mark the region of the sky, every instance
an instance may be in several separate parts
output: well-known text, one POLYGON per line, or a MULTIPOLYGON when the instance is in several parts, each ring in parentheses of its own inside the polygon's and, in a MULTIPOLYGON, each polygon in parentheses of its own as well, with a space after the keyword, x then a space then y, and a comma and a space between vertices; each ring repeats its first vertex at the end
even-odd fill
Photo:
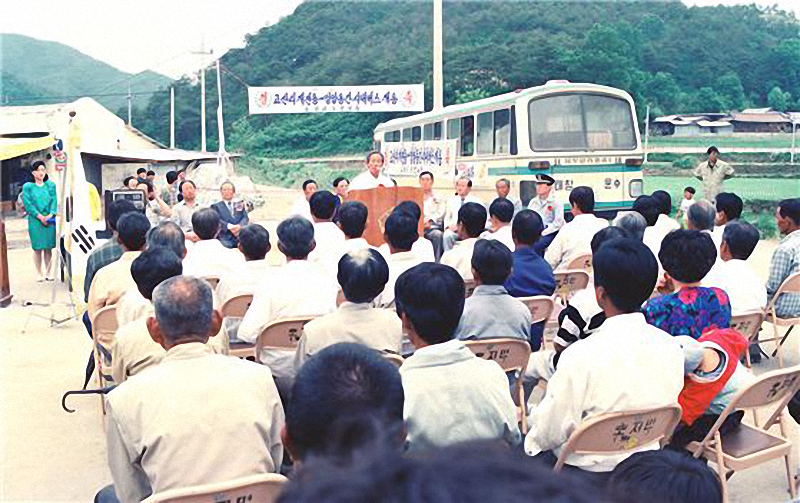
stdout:
MULTIPOLYGON (((174 78, 196 71, 202 67, 202 57, 191 52, 200 52, 203 44, 218 57, 231 48, 243 46, 245 35, 271 24, 292 13, 303 0, 34 0, 0 0, 0 33, 16 33, 46 40, 60 42, 129 73, 136 73, 149 69, 174 78)), ((730 5, 756 2, 760 5, 777 5, 786 10, 793 10, 800 19, 800 0, 682 0, 689 5, 730 5)))

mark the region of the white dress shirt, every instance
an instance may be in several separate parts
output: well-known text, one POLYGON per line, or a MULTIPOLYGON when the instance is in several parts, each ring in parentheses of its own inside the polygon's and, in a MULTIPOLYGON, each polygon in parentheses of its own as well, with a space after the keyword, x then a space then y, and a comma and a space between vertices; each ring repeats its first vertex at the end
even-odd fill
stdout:
MULTIPOLYGON (((298 317, 318 317, 333 311, 336 307, 336 298, 339 288, 325 272, 319 264, 305 260, 293 260, 271 272, 268 278, 256 288, 252 304, 239 327, 237 337, 245 342, 254 343, 265 327, 272 322, 283 318, 298 317)), ((265 350, 261 357, 261 361, 270 367, 276 378, 293 378, 295 350, 283 351, 265 350)))
POLYGON ((457 195, 449 198, 447 202, 446 212, 444 218, 444 228, 446 229, 456 224, 458 219, 458 212, 463 204, 471 202, 477 203, 483 205, 483 202, 477 197, 470 193, 462 199, 461 196, 457 195))
POLYGON ((494 231, 487 231, 481 234, 481 239, 493 240, 497 240, 505 245, 513 252, 515 249, 515 245, 512 236, 512 229, 511 222, 494 231))
POLYGON ((121 327, 126 324, 138 319, 143 316, 148 315, 152 306, 151 302, 143 297, 136 286, 126 292, 119 300, 116 304, 116 311, 118 327, 121 327))
POLYGON ((361 237, 359 238, 345 239, 342 249, 342 255, 359 251, 370 249, 377 249, 369 244, 365 238, 361 237))
POLYGON ((424 223, 431 221, 433 222, 433 226, 440 228, 443 226, 443 222, 446 210, 446 202, 440 197, 433 192, 424 196, 423 213, 424 219, 424 223))
POLYGON ((319 264, 327 275, 335 279, 337 273, 339 260, 344 253, 346 240, 344 234, 338 226, 332 222, 319 222, 314 224, 314 237, 316 244, 315 248, 308 257, 308 260, 319 264))
POLYGON ((241 252, 237 249, 226 248, 218 239, 209 239, 196 242, 183 261, 183 275, 201 277, 213 276, 219 278, 229 274, 239 268, 244 266, 245 260, 241 252))
POLYGON ((463 341, 452 340, 418 349, 414 354, 406 359, 400 370, 405 395, 404 418, 407 429, 409 449, 422 450, 433 447, 440 447, 473 440, 504 440, 513 446, 520 442, 520 432, 517 425, 516 408, 511 397, 508 380, 502 369, 497 363, 476 357, 465 345, 463 341))
POLYGON ((393 309, 395 305, 395 284, 399 276, 407 270, 423 262, 413 251, 399 252, 385 256, 389 267, 389 278, 383 292, 372 302, 377 307, 389 308, 393 309))
POLYGON ((349 186, 349 190, 358 190, 373 189, 380 186, 389 187, 394 187, 394 184, 391 179, 382 172, 376 178, 367 170, 353 178, 349 186))
POLYGON ((723 235, 726 224, 719 226, 715 226, 711 234, 712 239, 715 243, 717 250, 718 255, 720 250, 720 249, 723 238, 723 235))
MULTIPOLYGON (((421 262, 435 262, 435 257, 433 245, 429 240, 423 238, 419 238, 412 244, 411 252, 417 256, 421 262)), ((391 253, 388 244, 386 242, 377 249, 384 257, 388 261, 391 253)))
POLYGON ((455 244, 454 248, 444 253, 440 261, 442 264, 450 266, 456 269, 465 281, 473 279, 471 261, 475 244, 479 238, 470 238, 460 241, 455 244))
POLYGON ((298 198, 293 205, 290 214, 293 216, 300 216, 308 220, 313 223, 314 221, 310 209, 310 205, 304 194, 301 194, 298 198))
POLYGON ((215 296, 217 308, 221 308, 227 300, 238 295, 249 294, 253 294, 258 286, 264 282, 271 271, 277 269, 270 265, 266 259, 262 260, 246 261, 240 266, 221 276, 215 292, 215 296))
POLYGON ((767 293, 765 284, 762 278, 743 260, 732 259, 727 261, 717 261, 709 273, 702 281, 702 286, 719 288, 726 292, 729 298, 733 316, 748 312, 762 310, 767 305, 767 293))
POLYGON ((608 221, 597 217, 592 214, 581 214, 574 217, 572 221, 565 224, 560 230, 545 252, 545 259, 551 266, 554 271, 566 269, 570 262, 581 255, 591 254, 591 248, 590 244, 593 237, 600 230, 608 226, 608 221))
MULTIPOLYGON (((549 381, 546 393, 542 401, 531 413, 529 418, 530 430, 525 440, 525 450, 530 456, 551 449, 557 457, 574 430, 586 420, 599 414, 665 406, 676 403, 684 382, 684 354, 678 342, 666 332, 647 324, 641 312, 609 317, 592 336, 572 344, 561 353, 558 368, 549 381)), ((612 470, 617 464, 635 452, 659 449, 657 442, 633 449, 623 454, 608 455, 574 454, 567 457, 567 464, 590 471, 605 472, 612 470)))
POLYGON ((160 363, 124 383, 107 395, 107 433, 108 459, 116 495, 123 503, 140 502, 152 493, 198 485, 227 482, 243 477, 279 471, 284 456, 280 433, 284 425, 284 411, 269 369, 245 360, 213 354, 201 343, 186 343, 171 348, 160 363))

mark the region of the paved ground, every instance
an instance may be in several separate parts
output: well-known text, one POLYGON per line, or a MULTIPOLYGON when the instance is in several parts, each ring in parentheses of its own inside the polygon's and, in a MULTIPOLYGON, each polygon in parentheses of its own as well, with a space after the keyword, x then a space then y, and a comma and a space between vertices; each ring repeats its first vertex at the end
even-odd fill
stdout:
MULTIPOLYGON (((0 397, 0 501, 90 501, 96 491, 111 481, 105 458, 106 454, 101 412, 98 397, 75 397, 69 402, 78 411, 68 415, 60 406, 61 395, 67 390, 80 388, 91 343, 81 323, 73 319, 51 328, 50 317, 63 318, 70 314, 66 289, 61 285, 56 287, 55 303, 51 302, 52 288, 34 282, 33 266, 27 249, 20 248, 9 251, 12 290, 15 297, 11 307, 0 310, 0 397)), ((746 472, 738 473, 731 479, 732 502, 760 503, 789 501, 782 460, 777 460, 746 472)), ((752 262, 765 276, 774 242, 760 243, 752 262)), ((282 191, 274 191, 274 205, 286 210, 296 195, 282 191)), ((786 353, 788 365, 800 363, 800 354, 796 336, 789 344, 786 353)), ((264 222, 273 237, 276 221, 269 212, 263 210, 256 213, 254 220, 264 222)), ((24 222, 12 221, 6 222, 18 236, 24 229, 24 222)), ((777 363, 770 361, 755 369, 759 373, 775 367, 777 363)), ((797 427, 789 420, 793 438, 797 438, 797 427)))

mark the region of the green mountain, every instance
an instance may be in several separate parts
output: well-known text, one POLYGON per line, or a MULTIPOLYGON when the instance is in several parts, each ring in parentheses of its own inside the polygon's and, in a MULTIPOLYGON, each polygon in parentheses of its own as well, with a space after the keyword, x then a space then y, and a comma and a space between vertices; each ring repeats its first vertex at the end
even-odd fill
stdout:
POLYGON ((169 78, 151 71, 146 71, 135 75, 118 70, 110 65, 92 58, 66 45, 15 34, 0 34, 0 105, 31 105, 72 101, 84 96, 90 96, 113 111, 125 105, 129 82, 133 93, 143 93, 135 99, 144 105, 150 98, 150 92, 162 90, 171 82, 169 78))
MULTIPOLYGON (((450 104, 537 85, 554 78, 622 87, 634 96, 642 120, 648 104, 653 115, 701 111, 722 111, 754 106, 800 107, 800 25, 794 15, 772 8, 749 6, 688 7, 680 2, 610 2, 511 1, 449 2, 444 3, 444 52, 445 104, 450 104)), ((346 113, 248 116, 246 86, 291 85, 345 85, 393 83, 425 83, 427 110, 432 106, 432 4, 428 2, 358 2, 318 1, 301 4, 291 16, 248 37, 246 47, 229 51, 222 58, 227 147, 257 156, 294 158, 363 151, 370 146, 373 126, 397 115, 382 113, 346 113)), ((199 143, 199 90, 196 83, 185 79, 176 82, 176 136, 179 147, 196 148, 199 143)), ((153 95, 146 109, 135 113, 137 127, 164 142, 168 137, 169 96, 153 95)), ((207 100, 209 149, 216 146, 216 94, 214 73, 209 71, 207 100)))

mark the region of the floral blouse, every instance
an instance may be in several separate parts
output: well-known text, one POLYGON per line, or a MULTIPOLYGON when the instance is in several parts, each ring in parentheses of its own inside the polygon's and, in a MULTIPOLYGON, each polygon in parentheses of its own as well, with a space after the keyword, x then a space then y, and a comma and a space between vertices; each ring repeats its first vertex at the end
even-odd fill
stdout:
POLYGON ((648 323, 665 331, 674 336, 687 335, 695 339, 699 338, 703 332, 715 328, 729 328, 731 313, 731 308, 728 296, 724 291, 718 288, 696 287, 686 287, 676 292, 649 300, 643 307, 643 312, 648 323))

